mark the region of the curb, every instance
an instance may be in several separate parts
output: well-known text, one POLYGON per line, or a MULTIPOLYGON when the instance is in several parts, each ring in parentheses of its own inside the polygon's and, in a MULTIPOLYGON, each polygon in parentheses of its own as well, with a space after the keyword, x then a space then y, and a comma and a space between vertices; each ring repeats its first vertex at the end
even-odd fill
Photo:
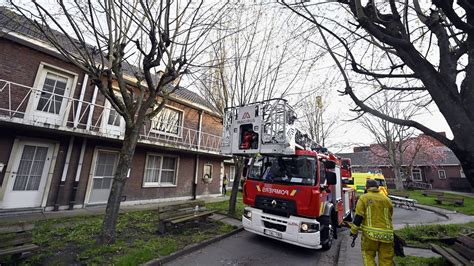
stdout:
POLYGON ((432 212, 437 214, 438 215, 442 216, 447 219, 449 220, 450 218, 447 214, 437 210, 429 206, 417 204, 414 206, 417 207, 417 208, 432 212))
POLYGON ((341 242, 338 253, 337 254, 338 258, 337 259, 337 264, 335 265, 341 266, 345 265, 347 255, 346 257, 345 255, 347 252, 347 244, 345 244, 346 241, 350 241, 348 240, 348 236, 345 234, 341 240, 341 242))
POLYGON ((193 252, 214 243, 231 236, 240 232, 244 230, 244 229, 245 228, 241 227, 240 228, 225 234, 216 237, 203 242, 197 243, 187 247, 181 250, 164 257, 160 258, 154 259, 143 264, 142 263, 143 266, 162 265, 171 261, 179 257, 193 252))

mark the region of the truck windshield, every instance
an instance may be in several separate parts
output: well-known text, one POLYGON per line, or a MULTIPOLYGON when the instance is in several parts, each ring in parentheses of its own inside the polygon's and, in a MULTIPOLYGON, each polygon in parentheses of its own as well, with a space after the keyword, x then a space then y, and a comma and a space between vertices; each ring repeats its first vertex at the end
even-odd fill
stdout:
POLYGON ((377 182, 379 186, 385 186, 385 180, 383 179, 375 179, 377 182))
POLYGON ((275 157, 267 156, 257 159, 257 160, 250 169, 248 177, 250 179, 259 180, 277 183, 288 183, 310 185, 314 185, 316 178, 316 158, 305 156, 277 156, 275 157))

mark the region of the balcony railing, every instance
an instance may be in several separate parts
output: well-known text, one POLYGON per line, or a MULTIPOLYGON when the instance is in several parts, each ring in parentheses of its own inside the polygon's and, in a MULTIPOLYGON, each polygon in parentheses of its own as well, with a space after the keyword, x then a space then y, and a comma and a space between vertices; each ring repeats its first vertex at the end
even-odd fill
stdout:
MULTIPOLYGON (((109 125, 107 121, 113 109, 109 107, 45 91, 6 80, 0 79, 0 121, 7 121, 15 123, 78 133, 116 139, 123 138, 124 130, 119 126, 109 125)), ((141 130, 139 142, 167 147, 201 152, 218 153, 220 145, 221 137, 176 124, 175 121, 160 121, 160 127, 169 130, 161 131, 152 127, 153 123, 147 122, 141 130), (171 127, 173 132, 168 132, 171 127)))

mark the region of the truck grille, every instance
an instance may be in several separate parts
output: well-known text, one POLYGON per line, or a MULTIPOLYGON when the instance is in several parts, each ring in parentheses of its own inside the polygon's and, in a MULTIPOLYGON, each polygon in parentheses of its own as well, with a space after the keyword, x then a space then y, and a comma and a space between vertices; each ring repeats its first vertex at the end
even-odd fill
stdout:
POLYGON ((282 199, 263 196, 257 196, 256 198, 255 207, 263 210, 264 213, 268 213, 276 215, 288 217, 291 215, 296 215, 296 211, 297 211, 295 202, 291 200, 282 199))
POLYGON ((265 221, 263 221, 265 228, 274 229, 275 229, 281 232, 285 232, 286 230, 286 226, 284 225, 273 223, 265 221))

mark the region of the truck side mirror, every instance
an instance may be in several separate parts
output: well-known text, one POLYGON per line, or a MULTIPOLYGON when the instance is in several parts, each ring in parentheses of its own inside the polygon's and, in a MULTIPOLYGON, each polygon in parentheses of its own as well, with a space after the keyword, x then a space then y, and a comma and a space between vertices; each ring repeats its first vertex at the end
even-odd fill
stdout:
POLYGON ((331 171, 326 171, 326 180, 328 185, 336 185, 337 183, 337 177, 335 172, 331 171))
POLYGON ((336 167, 336 163, 333 161, 328 160, 324 161, 325 168, 330 169, 334 169, 336 167))

